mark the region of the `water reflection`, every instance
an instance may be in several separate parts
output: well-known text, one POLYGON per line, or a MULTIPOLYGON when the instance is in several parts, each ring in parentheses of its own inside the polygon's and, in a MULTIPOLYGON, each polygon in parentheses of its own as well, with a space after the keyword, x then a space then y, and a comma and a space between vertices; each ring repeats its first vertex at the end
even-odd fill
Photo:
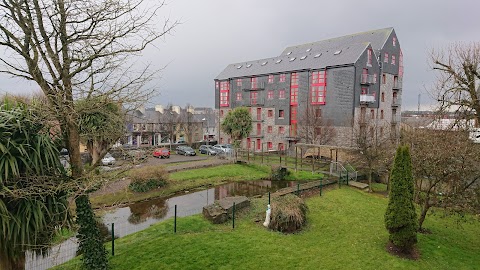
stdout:
POLYGON ((177 216, 187 216, 201 213, 203 207, 212 204, 216 200, 231 196, 244 196, 251 197, 276 191, 282 188, 295 186, 297 182, 283 181, 266 181, 259 181, 237 182, 222 185, 210 189, 167 198, 154 199, 146 201, 134 203, 126 207, 118 208, 104 215, 103 220, 105 224, 115 223, 115 234, 120 237, 138 231, 142 230, 157 222, 174 216, 174 206, 177 205, 177 216))

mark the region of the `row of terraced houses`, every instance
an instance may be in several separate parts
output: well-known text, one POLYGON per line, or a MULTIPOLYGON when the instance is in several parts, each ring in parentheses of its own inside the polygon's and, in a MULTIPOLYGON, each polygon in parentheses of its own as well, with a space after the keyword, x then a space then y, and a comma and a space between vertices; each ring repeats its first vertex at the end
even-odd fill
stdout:
MULTIPOLYGON (((399 137, 401 97, 403 73, 403 56, 399 41, 393 27, 354 34, 286 48, 279 56, 228 65, 215 79, 215 106, 219 111, 220 123, 230 109, 242 106, 249 107, 252 113, 253 127, 251 134, 243 143, 243 147, 256 150, 284 150, 293 144, 300 141, 299 133, 299 119, 305 118, 307 112, 315 112, 310 117, 320 117, 334 129, 336 135, 329 144, 350 147, 355 147, 355 135, 363 130, 375 128, 380 137, 389 136, 394 139, 399 137), (373 122, 376 125, 366 125, 373 122)), ((218 138, 220 143, 231 143, 231 138, 219 130, 218 138)))

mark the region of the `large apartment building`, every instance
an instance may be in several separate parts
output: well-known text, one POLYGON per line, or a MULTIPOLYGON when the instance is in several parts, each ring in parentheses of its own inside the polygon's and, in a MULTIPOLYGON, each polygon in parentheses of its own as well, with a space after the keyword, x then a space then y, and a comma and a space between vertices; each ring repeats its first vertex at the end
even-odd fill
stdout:
MULTIPOLYGON (((284 50, 279 56, 239 63, 229 64, 215 79, 215 105, 219 112, 220 124, 228 111, 236 107, 245 106, 251 109, 253 124, 252 134, 245 140, 243 147, 259 150, 284 150, 294 143, 302 140, 300 133, 302 123, 308 123, 304 119, 321 118, 324 126, 327 122, 335 132, 335 136, 327 144, 342 146, 356 146, 355 135, 363 130, 375 128, 380 136, 390 136, 394 138, 399 137, 402 81, 403 75, 403 57, 398 38, 393 28, 385 28, 289 47, 284 50)), ((219 130, 219 143, 229 143, 231 139, 219 130)), ((323 132, 319 127, 313 127, 319 134, 323 132)))

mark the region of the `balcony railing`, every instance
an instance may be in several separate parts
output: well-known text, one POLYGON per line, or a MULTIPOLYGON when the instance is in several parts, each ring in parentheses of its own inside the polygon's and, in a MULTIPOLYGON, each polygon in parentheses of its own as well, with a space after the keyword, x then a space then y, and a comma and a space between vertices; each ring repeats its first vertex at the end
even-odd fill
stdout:
POLYGON ((399 124, 400 122, 400 115, 393 115, 391 120, 391 124, 394 125, 399 124))
POLYGON ((402 89, 402 82, 397 80, 398 81, 395 81, 393 86, 393 90, 398 90, 402 89))
POLYGON ((243 101, 243 106, 251 107, 252 106, 262 106, 266 103, 264 103, 264 98, 259 98, 253 99, 255 98, 251 98, 243 101))
POLYGON ((375 95, 371 94, 361 94, 360 97, 360 104, 367 104, 374 103, 375 101, 375 95))
POLYGON ((256 85, 252 85, 251 83, 245 86, 246 87, 242 89, 245 91, 253 91, 264 90, 265 88, 265 82, 257 82, 256 85), (245 88, 248 87, 250 88, 245 88))
POLYGON ((401 104, 401 98, 397 97, 394 97, 392 101, 392 107, 399 107, 401 104))
POLYGON ((366 74, 362 74, 361 79, 361 84, 367 84, 367 85, 376 83, 375 80, 375 79, 373 75, 366 74))
POLYGON ((264 132, 262 129, 260 132, 256 131, 252 132, 249 137, 252 138, 260 138, 264 137, 264 132))

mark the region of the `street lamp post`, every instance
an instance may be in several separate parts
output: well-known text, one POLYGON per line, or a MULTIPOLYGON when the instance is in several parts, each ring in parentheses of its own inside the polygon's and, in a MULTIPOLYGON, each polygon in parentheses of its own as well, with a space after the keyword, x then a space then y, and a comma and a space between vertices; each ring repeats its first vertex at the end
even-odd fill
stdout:
POLYGON ((208 138, 209 140, 208 135, 208 121, 205 116, 202 120, 202 125, 203 127, 203 123, 206 122, 206 128, 204 132, 204 139, 206 142, 206 144, 210 144, 207 142, 209 141, 208 138))

